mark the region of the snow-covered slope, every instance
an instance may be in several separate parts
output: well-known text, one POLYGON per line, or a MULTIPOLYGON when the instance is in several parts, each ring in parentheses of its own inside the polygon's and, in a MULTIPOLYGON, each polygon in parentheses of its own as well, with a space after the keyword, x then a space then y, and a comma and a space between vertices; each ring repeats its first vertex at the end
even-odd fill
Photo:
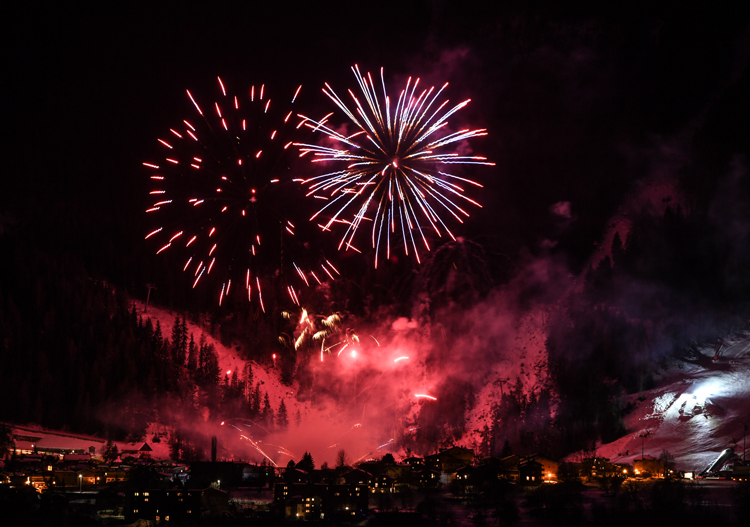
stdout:
POLYGON ((618 440, 598 447, 597 454, 615 461, 631 463, 641 456, 642 442, 644 454, 657 458, 665 448, 675 457, 678 468, 686 470, 703 470, 725 449, 731 447, 740 455, 743 447, 743 424, 750 424, 750 333, 726 339, 727 346, 718 360, 713 360, 714 350, 704 350, 704 357, 695 363, 675 362, 665 374, 659 387, 643 393, 639 399, 638 394, 630 395, 629 400, 637 404, 635 410, 626 416, 625 423, 629 433, 618 440))

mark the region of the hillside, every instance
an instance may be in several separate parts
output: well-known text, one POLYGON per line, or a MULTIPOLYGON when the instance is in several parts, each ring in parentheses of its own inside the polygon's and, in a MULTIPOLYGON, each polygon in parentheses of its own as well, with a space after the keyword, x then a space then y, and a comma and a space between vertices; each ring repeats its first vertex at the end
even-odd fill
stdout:
POLYGON ((693 362, 672 362, 663 375, 658 387, 640 394, 630 394, 624 403, 634 403, 636 408, 625 417, 628 434, 618 440, 598 447, 597 454, 618 462, 631 463, 641 455, 641 435, 649 434, 643 441, 644 454, 657 458, 664 448, 674 455, 678 467, 685 470, 703 470, 726 448, 733 447, 738 454, 742 452, 743 425, 750 422, 750 335, 746 332, 725 340, 726 346, 717 360, 713 360, 714 350, 704 348, 693 362))

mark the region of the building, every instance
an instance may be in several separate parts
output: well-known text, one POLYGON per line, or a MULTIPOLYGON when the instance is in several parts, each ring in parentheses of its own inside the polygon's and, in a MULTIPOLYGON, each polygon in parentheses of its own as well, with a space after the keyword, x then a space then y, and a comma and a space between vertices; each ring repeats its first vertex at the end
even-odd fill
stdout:
POLYGON ((519 472, 519 484, 527 486, 537 486, 543 484, 543 464, 534 460, 525 460, 519 464, 518 470, 519 472))
POLYGON ((339 516, 357 515, 368 509, 370 486, 355 484, 289 483, 284 482, 275 484, 274 491, 274 501, 280 514, 287 519, 314 520, 328 519, 339 516))
POLYGON ((539 454, 535 454, 523 458, 524 461, 528 460, 532 460, 540 463, 542 467, 543 479, 544 483, 553 483, 557 482, 557 477, 559 465, 558 462, 539 454))
POLYGON ((152 459, 152 448, 146 443, 144 443, 140 449, 138 451, 138 457, 141 459, 145 459, 149 460, 152 459))
POLYGON ((131 523, 139 519, 160 522, 166 522, 195 520, 200 519, 203 490, 163 489, 149 489, 141 491, 132 491, 127 494, 124 511, 126 522, 131 523))
POLYGON ((474 454, 473 450, 455 446, 448 449, 442 450, 435 454, 425 456, 425 464, 426 468, 448 474, 454 474, 460 468, 473 464, 474 454))
POLYGON ((668 469, 659 461, 652 458, 647 457, 638 460, 634 460, 634 469, 636 476, 645 477, 653 476, 656 477, 662 477, 668 469))

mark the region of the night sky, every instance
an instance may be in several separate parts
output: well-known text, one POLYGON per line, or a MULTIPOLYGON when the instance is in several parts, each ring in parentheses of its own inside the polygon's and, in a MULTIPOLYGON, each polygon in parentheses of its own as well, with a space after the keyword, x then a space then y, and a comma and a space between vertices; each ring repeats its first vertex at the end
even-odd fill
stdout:
POLYGON ((456 123, 488 128, 490 136, 470 142, 475 150, 496 162, 498 166, 472 172, 486 187, 477 197, 485 206, 456 231, 514 262, 520 253, 556 252, 575 271, 583 270, 617 208, 638 197, 638 189, 655 178, 675 189, 675 200, 689 207, 708 207, 714 191, 739 155, 746 155, 750 146, 750 77, 747 64, 750 47, 750 8, 690 10, 667 3, 628 3, 627 8, 602 8, 594 1, 569 10, 554 2, 500 2, 490 8, 481 2, 420 2, 403 3, 254 3, 140 2, 105 3, 90 9, 67 4, 24 3, 23 7, 3 7, 3 172, 0 185, 0 212, 4 229, 33 232, 42 243, 58 244, 79 255, 93 274, 131 283, 149 280, 154 248, 142 240, 150 225, 143 213, 147 201, 147 174, 140 163, 159 150, 155 138, 191 110, 184 89, 208 92, 217 75, 238 89, 258 82, 283 92, 303 83, 305 110, 318 117, 334 109, 319 89, 327 81, 342 92, 355 84, 349 68, 355 63, 374 73, 383 65, 388 79, 400 83, 411 74, 433 84, 451 83, 451 100, 472 99, 472 103, 456 117, 456 123))

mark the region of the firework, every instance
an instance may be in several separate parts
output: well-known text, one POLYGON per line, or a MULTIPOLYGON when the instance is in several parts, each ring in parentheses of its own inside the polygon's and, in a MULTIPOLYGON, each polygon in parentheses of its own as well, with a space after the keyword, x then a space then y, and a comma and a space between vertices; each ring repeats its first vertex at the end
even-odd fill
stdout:
MULTIPOLYGON (((158 139, 162 154, 158 160, 144 163, 153 184, 150 193, 152 200, 146 212, 154 215, 160 225, 145 237, 154 240, 158 253, 180 251, 181 259, 179 264, 185 274, 189 272, 194 289, 202 282, 212 282, 220 305, 233 291, 245 290, 243 296, 258 302, 264 312, 263 287, 267 275, 279 273, 309 287, 312 278, 335 276, 338 272, 326 259, 316 276, 314 269, 304 269, 293 250, 301 245, 294 242, 296 227, 283 211, 294 210, 289 201, 292 177, 289 164, 294 157, 289 150, 299 126, 294 124, 292 107, 302 87, 284 101, 269 98, 265 85, 253 86, 241 96, 231 95, 223 81, 218 77, 218 99, 211 104, 203 104, 188 90, 187 94, 193 113, 158 139)), ((298 295, 290 280, 286 280, 286 292, 293 303, 299 305, 298 295)))
POLYGON ((409 78, 394 104, 387 93, 382 68, 380 72, 380 86, 376 87, 370 74, 362 75, 357 65, 352 68, 362 93, 362 101, 349 89, 353 105, 349 107, 326 82, 323 91, 359 130, 347 136, 327 123, 332 113, 317 121, 300 114, 306 126, 329 137, 333 146, 294 143, 300 148, 300 155, 312 154, 313 162, 330 162, 336 169, 303 181, 309 188, 308 195, 327 202, 311 219, 327 217, 319 226, 325 231, 343 225, 345 230, 338 247, 357 251, 355 236, 365 222, 370 222, 370 240, 375 253, 375 268, 382 250, 386 258, 390 258, 391 248, 399 239, 407 256, 410 250, 420 262, 419 247, 429 250, 428 231, 433 231, 439 238, 444 234, 456 239, 444 220, 443 215, 461 223, 470 214, 465 210, 466 204, 482 206, 464 193, 464 185, 482 187, 480 183, 455 175, 449 166, 463 164, 494 165, 484 157, 462 155, 454 151, 456 147, 471 138, 487 135, 485 129, 447 131, 448 119, 468 104, 470 99, 451 107, 448 100, 438 102, 448 83, 441 88, 420 89, 418 79, 409 78))

